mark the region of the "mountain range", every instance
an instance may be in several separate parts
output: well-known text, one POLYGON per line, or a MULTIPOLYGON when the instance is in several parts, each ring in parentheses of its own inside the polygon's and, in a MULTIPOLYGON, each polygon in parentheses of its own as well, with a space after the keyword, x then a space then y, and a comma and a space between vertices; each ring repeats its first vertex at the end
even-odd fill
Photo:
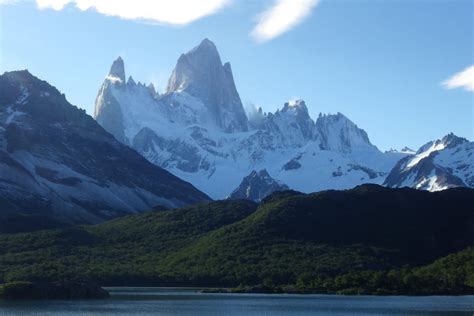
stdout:
POLYGON ((233 198, 260 201, 272 192, 290 189, 306 193, 331 189, 348 189, 364 183, 382 184, 393 188, 406 187, 435 191, 455 187, 474 187, 473 143, 452 134, 428 143, 415 152, 407 148, 383 153, 372 144, 366 132, 342 114, 320 114, 315 121, 309 115, 306 103, 302 100, 288 101, 275 113, 265 113, 261 108, 250 114, 245 113, 234 81, 230 64, 222 62, 215 45, 207 39, 191 51, 180 56, 164 93, 158 93, 153 85, 146 85, 125 76, 125 66, 122 57, 115 60, 97 96, 94 119, 70 104, 56 88, 25 71, 8 72, 0 76, 0 195, 2 224, 0 229, 9 231, 12 222, 15 226, 40 228, 57 227, 65 223, 95 223, 121 216, 154 209, 173 208, 215 199, 233 198))
MULTIPOLYGON (((135 82, 131 76, 126 81, 124 61, 119 57, 113 64, 97 96, 94 116, 98 123, 123 143, 129 145, 151 162, 188 181, 214 199, 221 199, 229 196, 252 171, 265 169, 270 178, 295 190, 308 193, 328 189, 347 189, 363 183, 384 184, 391 187, 407 186, 431 190, 460 186, 473 186, 472 144, 466 140, 463 148, 464 156, 452 157, 459 162, 455 166, 443 167, 443 162, 434 161, 431 167, 423 167, 424 175, 417 174, 418 180, 407 174, 408 170, 401 168, 400 159, 410 160, 409 166, 412 173, 422 167, 412 168, 421 162, 427 145, 415 153, 407 148, 400 151, 390 151, 383 153, 372 144, 366 132, 341 113, 333 114, 320 114, 315 121, 309 115, 306 103, 302 100, 289 101, 274 113, 265 113, 261 108, 246 115, 234 81, 230 64, 222 62, 216 46, 206 38, 197 47, 180 56, 164 93, 158 94, 153 86, 135 82), (458 168, 465 168, 461 176, 458 168), (438 186, 426 183, 443 183, 438 186), (414 181, 405 181, 407 176, 414 181)), ((444 149, 439 146, 430 149, 437 152, 444 149)))

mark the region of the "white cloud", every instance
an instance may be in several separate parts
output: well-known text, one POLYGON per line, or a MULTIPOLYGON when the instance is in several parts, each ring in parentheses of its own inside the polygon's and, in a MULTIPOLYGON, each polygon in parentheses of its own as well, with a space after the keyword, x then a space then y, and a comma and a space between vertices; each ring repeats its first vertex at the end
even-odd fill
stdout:
MULTIPOLYGON (((39 9, 53 9, 59 11, 70 5, 82 11, 94 10, 101 14, 129 20, 136 20, 175 25, 185 25, 202 18, 216 13, 235 0, 34 0, 39 9)), ((273 0, 275 4, 258 16, 257 24, 250 35, 259 42, 268 41, 290 30, 310 15, 313 8, 317 6, 320 0, 273 0)), ((0 5, 7 5, 29 0, 0 0, 0 5)))
POLYGON ((40 9, 51 8, 55 10, 62 10, 68 3, 74 3, 76 7, 83 11, 93 9, 102 14, 110 16, 114 16, 129 20, 144 20, 153 22, 177 25, 184 25, 204 17, 216 13, 232 0, 35 0, 40 9))
POLYGON ((468 91, 474 91, 474 65, 468 67, 462 71, 454 75, 450 78, 442 83, 444 87, 448 88, 446 89, 462 88, 468 91))
POLYGON ((43 9, 47 8, 51 8, 55 10, 62 10, 66 4, 67 4, 72 1, 68 0, 36 0, 36 2, 38 6, 38 8, 43 9))
POLYGON ((311 11, 319 2, 319 0, 276 0, 275 5, 260 15, 258 23, 251 34, 258 42, 262 42, 270 40, 289 30, 301 22, 310 15, 311 11))

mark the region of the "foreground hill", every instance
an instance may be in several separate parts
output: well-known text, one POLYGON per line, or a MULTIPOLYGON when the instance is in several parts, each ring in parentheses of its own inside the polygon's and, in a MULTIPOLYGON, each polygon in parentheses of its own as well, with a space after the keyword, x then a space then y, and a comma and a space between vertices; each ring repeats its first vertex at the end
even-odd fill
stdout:
POLYGON ((54 224, 36 225, 37 221, 51 222, 50 218, 69 223, 96 223, 107 219, 148 210, 157 205, 169 207, 178 207, 203 201, 210 199, 188 183, 183 181, 164 170, 150 163, 133 150, 117 141, 82 110, 72 106, 58 90, 47 83, 33 76, 27 71, 15 71, 6 73, 0 76, 0 218, 3 223, 10 220, 27 226, 46 227, 57 226, 54 224), (33 221, 27 216, 34 216, 33 221))
POLYGON ((474 244, 474 189, 458 188, 434 193, 409 189, 389 189, 373 185, 364 185, 348 191, 327 191, 308 195, 292 191, 274 193, 258 205, 249 201, 218 201, 175 210, 161 211, 117 219, 99 225, 57 230, 48 230, 32 233, 0 236, 0 278, 4 281, 26 280, 33 281, 64 279, 90 279, 105 285, 163 285, 237 287, 242 291, 288 291, 330 293, 448 294, 471 293, 474 288, 474 249, 468 248, 474 244))

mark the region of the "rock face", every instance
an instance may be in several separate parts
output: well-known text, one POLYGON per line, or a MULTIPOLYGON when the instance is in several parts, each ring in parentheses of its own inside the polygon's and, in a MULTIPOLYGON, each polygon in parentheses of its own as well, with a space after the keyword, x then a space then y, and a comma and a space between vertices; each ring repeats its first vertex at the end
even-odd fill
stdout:
POLYGON ((121 87, 125 82, 125 76, 124 63, 121 57, 118 57, 118 59, 114 61, 112 65, 106 80, 101 88, 96 100, 96 105, 94 116, 98 123, 102 126, 118 140, 124 143, 128 142, 124 133, 125 128, 124 124, 123 115, 120 105, 115 97, 112 93, 111 87, 121 87))
POLYGON ((122 58, 118 57, 114 62, 111 67, 109 74, 109 78, 116 81, 125 82, 125 73, 124 62, 122 58))
MULTIPOLYGON (((149 210, 157 205, 176 207, 208 200, 207 196, 199 191, 190 184, 179 179, 168 172, 150 163, 136 152, 118 141, 82 110, 70 105, 62 94, 55 88, 25 71, 17 71, 4 73, 0 78, 0 198, 2 215, 15 214, 47 215, 64 222, 75 223, 93 223, 119 216, 149 210)), ((111 74, 117 75, 121 81, 124 77, 119 60, 112 68, 111 74)))
POLYGON ((151 162, 190 182, 213 198, 220 199, 228 197, 244 178, 254 170, 266 169, 273 178, 300 192, 312 192, 327 189, 347 189, 366 182, 382 184, 386 176, 398 160, 410 154, 397 152, 382 153, 370 141, 367 133, 342 114, 320 115, 315 121, 310 117, 306 103, 302 100, 295 100, 285 103, 282 108, 273 113, 265 113, 261 108, 247 118, 245 114, 228 64, 222 65, 220 57, 214 44, 206 39, 197 47, 180 57, 169 81, 166 93, 159 95, 146 85, 129 80, 125 83, 121 60, 115 61, 97 96, 95 118, 103 127, 123 143, 131 146, 151 162))
POLYGON ((247 176, 243 179, 240 185, 233 191, 229 197, 231 199, 244 199, 259 202, 272 193, 278 191, 282 191, 289 190, 288 186, 272 178, 265 169, 258 172, 253 171, 247 176))
POLYGON ((349 153, 366 148, 374 148, 369 139, 367 133, 356 125, 341 113, 337 113, 336 115, 320 115, 316 123, 317 134, 320 140, 321 149, 337 151, 345 153, 349 153))
POLYGON ((211 115, 213 123, 227 132, 239 132, 248 130, 247 122, 247 118, 235 85, 231 68, 230 63, 225 63, 223 66, 216 46, 210 40, 204 39, 198 46, 187 53, 180 56, 169 80, 167 90, 167 94, 185 92, 192 96, 201 100, 211 115))
POLYGON ((384 183, 387 187, 409 187, 433 191, 437 191, 454 187, 474 187, 474 143, 462 138, 458 137, 453 134, 449 134, 440 140, 432 141, 426 144, 419 149, 415 155, 407 157, 399 161, 390 173, 384 183))

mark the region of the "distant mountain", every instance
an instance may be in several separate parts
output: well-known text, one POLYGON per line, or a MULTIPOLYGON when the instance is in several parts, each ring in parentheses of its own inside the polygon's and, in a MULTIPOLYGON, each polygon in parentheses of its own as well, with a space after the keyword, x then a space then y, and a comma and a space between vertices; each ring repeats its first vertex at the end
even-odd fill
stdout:
MULTIPOLYGON (((179 179, 168 172, 152 164, 128 147, 120 143, 83 111, 69 104, 64 95, 46 82, 35 77, 27 71, 16 71, 3 74, 0 79, 0 216, 29 215, 42 217, 47 216, 63 222, 76 223, 95 223, 119 216, 149 210, 155 206, 177 207, 208 200, 207 196, 199 191, 190 184, 179 179)), ((119 61, 110 72, 119 81, 125 78, 119 61)), ((31 221, 26 218, 19 221, 32 225, 31 221)))
POLYGON ((241 285, 238 291, 299 292, 357 294, 474 294, 473 266, 474 246, 474 189, 458 188, 437 192, 429 192, 410 189, 391 189, 373 185, 363 185, 351 190, 304 194, 292 191, 277 192, 267 197, 258 205, 252 201, 229 200, 206 203, 179 209, 129 216, 97 225, 10 236, 0 235, 0 282, 14 280, 44 281, 60 279, 92 279, 102 285, 191 286, 235 287, 241 285))
POLYGON ((393 149, 393 148, 385 152, 390 153, 399 153, 404 154, 413 155, 417 152, 416 151, 406 146, 401 149, 402 150, 393 149))
POLYGON ((276 191, 282 191, 289 190, 288 186, 272 178, 264 168, 258 172, 252 171, 248 176, 243 179, 241 184, 233 191, 229 197, 231 199, 244 199, 251 200, 256 202, 260 201, 267 196, 276 191))
POLYGON ((309 115, 307 107, 303 100, 296 100, 286 103, 274 113, 265 113, 261 109, 247 118, 236 88, 229 63, 222 64, 218 51, 212 42, 205 38, 200 45, 180 57, 170 79, 165 93, 159 96, 153 87, 134 81, 131 77, 126 81, 123 61, 120 57, 113 64, 97 96, 94 116, 98 123, 123 143, 131 146, 151 162, 190 182, 204 192, 217 199, 229 196, 242 180, 254 170, 267 169, 274 179, 286 184, 293 189, 304 192, 310 192, 328 189, 342 189, 351 188, 362 183, 373 183, 382 184, 386 176, 398 160, 409 154, 403 153, 382 153, 370 141, 366 132, 341 113, 333 115, 321 115, 314 121, 309 115))
POLYGON ((409 187, 432 191, 437 191, 455 187, 474 187, 474 143, 462 138, 458 137, 453 134, 449 134, 440 140, 432 141, 421 147, 414 155, 406 157, 399 161, 387 177, 383 185, 390 187, 409 187))

